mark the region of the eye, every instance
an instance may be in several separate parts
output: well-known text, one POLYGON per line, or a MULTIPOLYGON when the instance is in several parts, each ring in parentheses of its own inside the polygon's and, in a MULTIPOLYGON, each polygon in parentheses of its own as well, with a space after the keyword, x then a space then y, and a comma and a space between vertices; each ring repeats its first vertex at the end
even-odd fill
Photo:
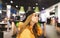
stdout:
POLYGON ((38 16, 39 18, 39 13, 38 16))
POLYGON ((36 13, 35 16, 36 18, 36 13))
POLYGON ((39 17, 39 15, 37 14, 35 14, 35 17, 39 17))

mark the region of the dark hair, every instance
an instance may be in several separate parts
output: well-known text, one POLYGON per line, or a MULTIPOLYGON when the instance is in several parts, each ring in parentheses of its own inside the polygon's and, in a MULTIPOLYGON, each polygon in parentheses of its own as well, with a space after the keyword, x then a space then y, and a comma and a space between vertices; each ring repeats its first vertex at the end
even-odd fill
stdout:
MULTIPOLYGON (((34 24, 33 28, 33 32, 36 38, 37 36, 37 24, 34 24)), ((31 10, 26 13, 26 17, 25 20, 26 20, 28 16, 34 13, 36 13, 32 10, 31 10)), ((30 26, 30 23, 27 24, 30 26)))
POLYGON ((33 31, 35 38, 38 38, 37 31, 37 24, 34 24, 33 29, 33 31))
MULTIPOLYGON (((37 24, 34 24, 33 28, 32 28, 34 36, 36 37, 34 38, 37 38, 37 24)), ((36 13, 32 10, 28 11, 26 14, 26 16, 25 21, 28 17, 29 16, 34 13, 36 13)), ((26 25, 30 26, 30 22, 26 25)))
MULTIPOLYGON (((33 28, 32 28, 34 36, 36 37, 34 38, 38 38, 37 31, 37 24, 34 24, 33 28)), ((30 22, 28 25, 30 26, 30 22)))
POLYGON ((32 14, 35 13, 33 10, 31 10, 26 13, 26 17, 27 17, 32 14))
POLYGON ((31 10, 27 12, 26 13, 26 17, 23 21, 24 23, 25 21, 29 15, 34 14, 32 13, 36 13, 32 10, 31 10))

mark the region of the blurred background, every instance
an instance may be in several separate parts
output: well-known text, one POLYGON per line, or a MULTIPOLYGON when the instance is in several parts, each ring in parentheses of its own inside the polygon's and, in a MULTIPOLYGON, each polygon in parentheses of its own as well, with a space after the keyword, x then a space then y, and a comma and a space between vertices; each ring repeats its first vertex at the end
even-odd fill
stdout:
MULTIPOLYGON (((26 17, 26 13, 31 10, 33 10, 37 13, 39 14, 39 17, 41 13, 44 15, 45 15, 46 21, 46 37, 49 38, 60 38, 60 0, 0 0, 0 37, 3 38, 12 38, 12 35, 11 28, 12 30, 11 21, 14 21, 16 26, 18 26, 19 21, 20 22, 23 22, 26 17), (7 22, 6 23, 6 21, 7 21, 7 22)), ((40 17, 39 18, 39 23, 40 21, 40 17)), ((41 24, 40 22, 39 24, 41 24)), ((45 16, 43 16, 43 17, 44 17, 45 16)), ((42 26, 41 25, 41 27, 42 27, 42 26)))

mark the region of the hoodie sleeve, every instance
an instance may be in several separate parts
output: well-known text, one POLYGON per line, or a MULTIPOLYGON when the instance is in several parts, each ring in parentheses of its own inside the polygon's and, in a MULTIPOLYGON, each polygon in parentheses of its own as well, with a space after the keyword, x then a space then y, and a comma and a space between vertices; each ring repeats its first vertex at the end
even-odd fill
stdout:
POLYGON ((18 26, 18 30, 19 32, 22 27, 24 23, 23 22, 19 22, 18 26))

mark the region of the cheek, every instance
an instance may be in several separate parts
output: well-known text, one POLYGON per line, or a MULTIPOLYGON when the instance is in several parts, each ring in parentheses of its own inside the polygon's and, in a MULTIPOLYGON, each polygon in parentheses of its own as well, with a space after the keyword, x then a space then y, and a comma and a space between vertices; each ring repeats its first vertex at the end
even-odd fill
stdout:
POLYGON ((32 20, 34 22, 38 22, 38 18, 37 17, 33 17, 32 20))
POLYGON ((38 17, 35 18, 36 22, 38 22, 38 17))

